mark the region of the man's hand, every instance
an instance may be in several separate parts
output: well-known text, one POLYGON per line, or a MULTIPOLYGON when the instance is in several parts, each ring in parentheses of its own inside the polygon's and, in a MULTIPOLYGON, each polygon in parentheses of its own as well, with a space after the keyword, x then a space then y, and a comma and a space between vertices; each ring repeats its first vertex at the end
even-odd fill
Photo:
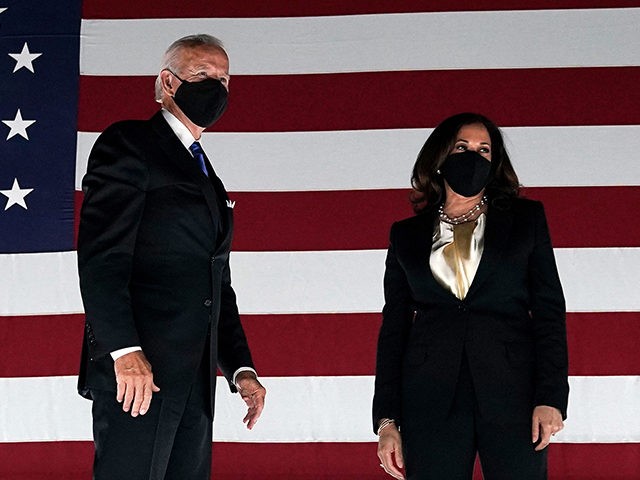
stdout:
POLYGON ((402 450, 401 436, 395 424, 390 424, 382 429, 379 437, 377 453, 381 463, 381 467, 390 475, 399 480, 405 479, 405 477, 398 467, 403 468, 404 464, 402 450))
POLYGON ((536 406, 533 412, 532 419, 532 443, 536 443, 540 438, 540 443, 536 446, 535 451, 539 451, 547 447, 550 442, 551 436, 564 428, 561 412, 557 408, 543 405, 541 406, 536 406))
POLYGON ((137 418, 138 414, 143 415, 148 411, 152 397, 153 392, 158 392, 160 389, 154 384, 151 366, 142 351, 135 351, 122 356, 115 361, 114 365, 117 387, 117 393, 116 398, 119 403, 123 403, 123 411, 127 412, 131 409, 131 416, 137 418))
POLYGON ((242 422, 247 424, 247 428, 252 429, 260 416, 263 409, 266 394, 266 390, 260 383, 253 372, 247 371, 239 373, 236 378, 236 386, 242 398, 248 407, 248 411, 242 422))

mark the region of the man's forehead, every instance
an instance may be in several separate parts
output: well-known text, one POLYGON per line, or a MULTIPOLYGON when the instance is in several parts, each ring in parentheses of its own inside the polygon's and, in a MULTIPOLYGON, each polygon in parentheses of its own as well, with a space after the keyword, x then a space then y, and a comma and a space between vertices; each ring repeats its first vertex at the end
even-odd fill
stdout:
POLYGON ((183 48, 181 52, 182 57, 187 60, 202 58, 203 59, 213 59, 218 60, 223 59, 228 62, 228 57, 225 51, 220 47, 205 45, 198 45, 200 46, 187 47, 183 48))
POLYGON ((183 50, 180 57, 183 68, 191 70, 201 69, 205 69, 212 66, 216 68, 221 68, 228 72, 229 64, 228 58, 223 49, 212 47, 205 47, 199 46, 186 49, 183 50))

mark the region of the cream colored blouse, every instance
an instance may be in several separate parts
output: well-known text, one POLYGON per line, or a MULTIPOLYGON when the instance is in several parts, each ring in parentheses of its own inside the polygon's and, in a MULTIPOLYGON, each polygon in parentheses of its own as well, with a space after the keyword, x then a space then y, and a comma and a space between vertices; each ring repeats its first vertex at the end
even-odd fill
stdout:
POLYGON ((434 229, 433 241, 429 263, 432 272, 436 280, 445 288, 449 290, 459 299, 464 299, 469 289, 477 270, 482 254, 484 246, 484 234, 486 218, 484 212, 475 221, 454 225, 439 220, 438 228, 434 229))

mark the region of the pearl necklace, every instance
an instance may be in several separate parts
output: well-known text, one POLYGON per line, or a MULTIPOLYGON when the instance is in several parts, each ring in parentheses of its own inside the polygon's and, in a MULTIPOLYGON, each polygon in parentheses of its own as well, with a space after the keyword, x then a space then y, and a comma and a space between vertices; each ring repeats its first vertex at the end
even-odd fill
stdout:
POLYGON ((483 196, 479 203, 474 206, 467 212, 459 216, 451 217, 444 212, 444 203, 439 206, 438 212, 440 220, 451 224, 456 225, 470 221, 475 214, 477 212, 488 202, 487 197, 483 196))

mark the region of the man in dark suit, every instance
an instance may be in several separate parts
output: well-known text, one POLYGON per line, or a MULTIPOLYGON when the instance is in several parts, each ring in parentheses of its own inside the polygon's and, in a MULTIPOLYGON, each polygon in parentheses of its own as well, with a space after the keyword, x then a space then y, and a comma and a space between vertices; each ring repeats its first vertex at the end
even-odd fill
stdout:
POLYGON ((229 77, 228 58, 219 40, 207 35, 194 35, 177 40, 168 48, 156 84, 156 100, 164 107, 148 121, 121 121, 107 128, 93 146, 83 184, 84 196, 78 242, 78 258, 81 290, 86 316, 85 332, 78 389, 82 395, 93 400, 93 426, 95 446, 94 479, 210 479, 212 428, 217 366, 226 377, 233 392, 238 390, 249 409, 244 421, 252 429, 262 412, 266 392, 257 379, 231 285, 229 255, 233 224, 232 203, 198 142, 204 129, 214 123, 226 109, 229 77))

